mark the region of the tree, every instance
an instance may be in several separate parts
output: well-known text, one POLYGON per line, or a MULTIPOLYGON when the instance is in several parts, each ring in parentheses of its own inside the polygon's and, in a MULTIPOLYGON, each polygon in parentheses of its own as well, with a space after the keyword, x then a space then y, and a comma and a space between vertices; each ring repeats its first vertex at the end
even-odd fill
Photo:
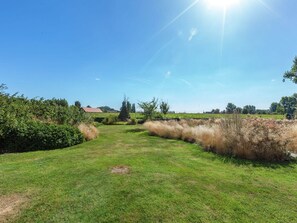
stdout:
POLYGON ((143 110, 143 114, 144 114, 146 120, 150 120, 153 119, 154 116, 158 107, 158 100, 154 98, 153 97, 152 101, 146 102, 142 102, 138 103, 139 107, 143 110))
POLYGON ((132 104, 131 113, 136 113, 136 108, 135 103, 132 104))
POLYGON ((130 102, 129 102, 127 98, 127 108, 129 113, 132 112, 132 106, 130 102))
POLYGON ((294 83, 297 84, 297 56, 296 56, 293 61, 293 66, 292 64, 291 70, 290 70, 286 72, 285 73, 283 76, 284 79, 282 80, 285 81, 285 79, 288 79, 294 83))
POLYGON ((212 109, 211 113, 214 114, 220 114, 220 109, 212 109))
POLYGON ((75 105, 76 107, 81 108, 81 103, 79 101, 75 101, 75 105))
POLYGON ((168 103, 163 101, 162 101, 160 105, 161 114, 162 112, 165 116, 169 111, 170 107, 168 103))
POLYGON ((279 104, 278 104, 276 109, 276 113, 279 114, 283 114, 281 115, 285 114, 285 110, 283 106, 279 104))
POLYGON ((236 110, 236 106, 232 103, 228 103, 226 109, 226 113, 231 114, 235 112, 236 110))
POLYGON ((255 114, 256 112, 256 107, 252 105, 247 105, 243 107, 242 113, 245 114, 255 114))
POLYGON ((236 107, 235 112, 239 114, 241 114, 243 109, 240 107, 236 107))
POLYGON ((270 107, 269 111, 271 112, 269 113, 275 113, 277 111, 278 103, 277 102, 273 102, 270 107))
POLYGON ((289 97, 282 97, 280 101, 280 105, 284 108, 284 111, 286 114, 293 115, 296 110, 297 102, 297 98, 293 96, 289 97))
POLYGON ((119 113, 118 119, 121 121, 128 121, 129 118, 130 120, 130 116, 128 108, 128 100, 125 96, 124 99, 122 103, 122 106, 120 110, 120 115, 119 113))

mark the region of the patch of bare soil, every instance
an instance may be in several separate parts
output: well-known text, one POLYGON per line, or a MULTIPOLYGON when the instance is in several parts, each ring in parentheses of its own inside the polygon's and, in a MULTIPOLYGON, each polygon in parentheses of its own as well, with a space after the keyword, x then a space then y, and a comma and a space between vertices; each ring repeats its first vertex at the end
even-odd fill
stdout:
POLYGON ((19 213, 22 206, 26 203, 27 199, 26 197, 18 194, 12 194, 14 195, 10 195, 0 196, 0 222, 2 223, 7 222, 13 218, 19 213))
POLYGON ((119 166, 115 166, 111 169, 111 173, 116 174, 127 174, 131 171, 130 170, 128 166, 121 165, 119 166))

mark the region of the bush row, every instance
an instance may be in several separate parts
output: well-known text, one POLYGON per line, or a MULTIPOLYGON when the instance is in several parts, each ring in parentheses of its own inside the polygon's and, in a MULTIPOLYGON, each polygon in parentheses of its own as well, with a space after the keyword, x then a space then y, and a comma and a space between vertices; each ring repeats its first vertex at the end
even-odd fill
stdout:
POLYGON ((22 122, 2 130, 0 137, 0 153, 15 152, 21 152, 41 150, 47 150, 67 147, 75 145, 83 142, 84 138, 81 132, 77 128, 67 125, 60 125, 52 124, 37 122, 29 121, 31 122, 22 122))

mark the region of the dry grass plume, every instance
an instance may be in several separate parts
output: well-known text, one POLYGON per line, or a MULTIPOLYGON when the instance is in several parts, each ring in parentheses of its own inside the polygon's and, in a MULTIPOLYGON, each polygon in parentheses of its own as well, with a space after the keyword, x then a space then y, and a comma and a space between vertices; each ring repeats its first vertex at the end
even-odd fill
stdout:
POLYGON ((297 122, 285 120, 281 121, 265 119, 242 119, 236 115, 230 118, 211 120, 193 120, 171 121, 166 121, 148 122, 144 124, 145 128, 152 134, 166 138, 179 139, 191 142, 195 142, 201 144, 205 150, 214 152, 220 154, 224 154, 246 159, 255 160, 278 161, 283 161, 288 159, 291 152, 297 152, 297 122))
POLYGON ((78 128, 83 135, 86 140, 89 141, 94 139, 98 137, 99 133, 98 129, 94 126, 93 125, 89 125, 82 123, 78 126, 78 128))

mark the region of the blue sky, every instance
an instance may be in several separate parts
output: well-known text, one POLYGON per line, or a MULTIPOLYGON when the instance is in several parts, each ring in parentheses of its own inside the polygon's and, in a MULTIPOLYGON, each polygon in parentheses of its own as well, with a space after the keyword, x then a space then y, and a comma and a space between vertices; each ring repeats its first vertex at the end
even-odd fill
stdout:
POLYGON ((238 0, 238 3, 228 7, 224 19, 224 7, 210 5, 210 0, 202 0, 193 4, 194 0, 52 0, 0 1, 0 82, 7 84, 10 93, 19 92, 29 97, 66 98, 71 103, 78 99, 84 105, 98 106, 107 105, 118 109, 124 96, 128 96, 131 102, 135 103, 156 97, 169 102, 172 110, 183 112, 200 112, 217 108, 224 109, 228 101, 240 106, 252 104, 259 108, 268 108, 273 101, 278 101, 283 96, 297 92, 297 86, 289 82, 282 83, 282 74, 291 67, 293 58, 297 55, 297 0, 238 0))

